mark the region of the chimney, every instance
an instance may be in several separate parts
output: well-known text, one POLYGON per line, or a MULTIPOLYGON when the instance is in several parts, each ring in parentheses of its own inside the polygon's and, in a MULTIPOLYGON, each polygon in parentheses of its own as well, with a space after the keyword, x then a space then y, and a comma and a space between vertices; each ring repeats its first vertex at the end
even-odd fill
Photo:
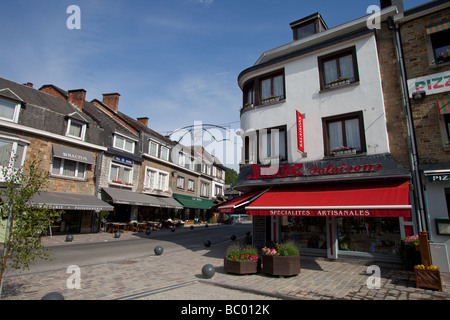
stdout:
POLYGON ((148 123, 149 119, 148 117, 141 117, 136 119, 138 120, 138 121, 147 127, 148 127, 148 123))
POLYGON ((76 90, 69 90, 68 93, 68 101, 74 105, 81 110, 83 110, 85 100, 86 96, 86 91, 83 89, 78 89, 76 90))
POLYGON ((403 12, 404 10, 404 1, 402 0, 380 0, 380 5, 382 10, 383 9, 390 6, 397 6, 398 12, 403 12))
POLYGON ((118 93, 111 93, 107 94, 103 94, 103 103, 113 110, 113 111, 117 113, 118 109, 119 100, 120 94, 118 93))
POLYGON ((29 82, 28 82, 24 84, 26 86, 32 88, 34 87, 33 83, 29 82))

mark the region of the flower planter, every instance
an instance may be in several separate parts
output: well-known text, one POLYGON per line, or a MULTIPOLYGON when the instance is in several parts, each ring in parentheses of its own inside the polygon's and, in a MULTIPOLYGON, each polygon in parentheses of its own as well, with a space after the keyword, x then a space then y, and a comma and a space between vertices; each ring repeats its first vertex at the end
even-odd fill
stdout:
POLYGON ((236 261, 225 258, 224 261, 224 268, 227 273, 240 274, 252 274, 257 273, 258 261, 259 260, 247 261, 236 261))
POLYGON ((262 100, 262 104, 265 104, 277 102, 281 99, 280 98, 278 95, 278 97, 274 97, 268 98, 262 100))
POLYGON ((442 284, 439 270, 433 270, 418 268, 417 265, 414 269, 416 283, 416 287, 419 288, 423 288, 436 289, 440 291, 442 291, 442 284))
POLYGON ((344 80, 340 81, 332 82, 329 84, 329 88, 333 88, 342 86, 350 84, 350 80, 344 80))
POLYGON ((294 256, 281 256, 263 255, 262 262, 263 266, 262 267, 262 272, 266 274, 277 276, 291 276, 296 275, 300 273, 300 255, 294 256))

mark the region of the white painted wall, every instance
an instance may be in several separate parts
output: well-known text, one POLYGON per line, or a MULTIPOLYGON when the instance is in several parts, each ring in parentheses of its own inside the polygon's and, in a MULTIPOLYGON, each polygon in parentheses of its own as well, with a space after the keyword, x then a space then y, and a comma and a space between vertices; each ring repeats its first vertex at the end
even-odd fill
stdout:
POLYGON ((259 75, 285 68, 286 101, 274 105, 258 107, 254 110, 244 112, 241 117, 241 128, 247 133, 252 129, 258 130, 287 124, 288 136, 288 162, 297 162, 318 160, 324 158, 324 148, 322 124, 322 118, 352 112, 363 111, 366 135, 367 155, 389 153, 389 148, 379 67, 375 37, 371 34, 294 59, 257 72, 248 74, 242 79, 242 83, 259 75), (333 89, 320 92, 318 57, 344 49, 356 46, 360 82, 356 84, 351 84, 343 88, 333 89), (306 115, 304 122, 305 151, 308 157, 302 159, 301 153, 297 151, 297 139, 296 110, 306 115))

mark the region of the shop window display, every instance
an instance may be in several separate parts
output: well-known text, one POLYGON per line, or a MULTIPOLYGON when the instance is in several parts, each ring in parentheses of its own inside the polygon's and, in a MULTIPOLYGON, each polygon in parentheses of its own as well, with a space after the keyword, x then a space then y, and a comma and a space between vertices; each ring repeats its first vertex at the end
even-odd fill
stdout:
POLYGON ((361 217, 347 218, 337 218, 339 250, 348 251, 353 251, 394 255, 398 254, 401 238, 398 218, 365 218, 361 217))
POLYGON ((327 244, 326 225, 326 218, 322 217, 291 217, 283 216, 281 219, 281 233, 282 241, 294 241, 299 248, 326 249, 327 244))

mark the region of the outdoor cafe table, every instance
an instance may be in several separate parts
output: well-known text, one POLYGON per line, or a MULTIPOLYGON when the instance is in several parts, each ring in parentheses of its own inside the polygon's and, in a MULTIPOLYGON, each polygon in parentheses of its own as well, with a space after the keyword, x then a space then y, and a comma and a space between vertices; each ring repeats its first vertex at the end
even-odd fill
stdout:
POLYGON ((112 229, 111 227, 111 232, 122 231, 120 230, 124 231, 124 230, 127 225, 127 223, 113 222, 111 222, 111 224, 113 227, 112 229))

